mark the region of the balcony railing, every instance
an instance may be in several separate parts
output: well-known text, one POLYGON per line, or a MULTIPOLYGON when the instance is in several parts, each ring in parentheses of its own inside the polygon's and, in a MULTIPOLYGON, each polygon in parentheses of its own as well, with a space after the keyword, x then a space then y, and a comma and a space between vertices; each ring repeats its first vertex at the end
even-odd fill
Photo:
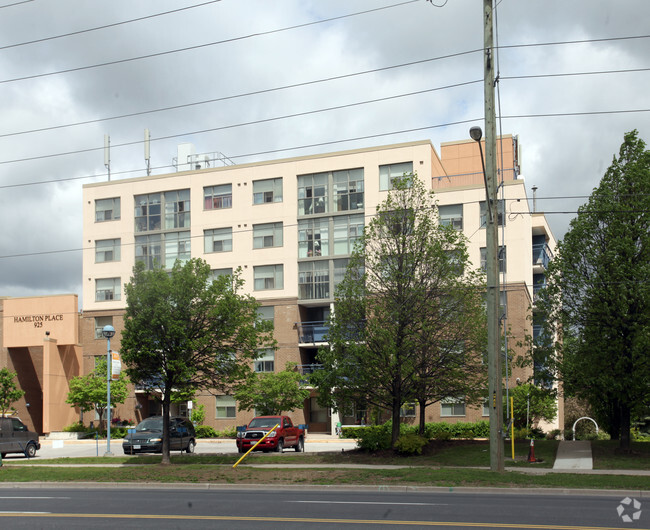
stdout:
POLYGON ((546 269, 550 261, 553 257, 553 255, 548 244, 544 243, 542 244, 534 244, 532 248, 533 252, 533 265, 540 265, 546 269))
POLYGON ((326 321, 311 321, 309 322, 305 322, 297 323, 299 338, 299 343, 316 343, 325 342, 325 337, 329 330, 329 328, 326 321))
POLYGON ((300 374, 303 375, 308 375, 313 373, 318 370, 322 370, 323 366, 322 364, 304 364, 302 365, 297 365, 296 367, 300 374))

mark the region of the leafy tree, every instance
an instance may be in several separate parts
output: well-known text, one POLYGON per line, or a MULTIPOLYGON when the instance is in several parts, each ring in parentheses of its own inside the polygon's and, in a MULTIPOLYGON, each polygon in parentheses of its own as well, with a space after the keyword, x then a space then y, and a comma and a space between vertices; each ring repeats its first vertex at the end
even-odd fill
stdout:
POLYGON ((163 464, 170 464, 169 439, 169 412, 172 396, 199 390, 206 390, 226 393, 245 380, 259 349, 272 343, 271 332, 272 325, 262 321, 257 312, 258 305, 253 297, 240 293, 243 284, 238 271, 232 276, 224 276, 210 282, 210 267, 204 260, 192 259, 182 265, 178 260, 170 272, 159 268, 147 271, 141 261, 135 265, 130 283, 125 286, 127 302, 125 325, 121 341, 122 355, 130 379, 150 389, 160 389, 162 394, 163 422, 163 464))
MULTIPOLYGON (((514 409, 513 407, 514 425, 517 428, 527 427, 527 420, 529 425, 537 424, 540 420, 553 421, 557 414, 557 403, 555 394, 552 390, 532 384, 528 383, 515 386, 510 388, 508 393, 513 399, 514 409)), ((505 403, 503 409, 506 410, 505 403)))
POLYGON ((310 391, 300 386, 304 378, 295 368, 295 364, 288 363, 283 371, 274 373, 261 373, 251 372, 245 384, 240 386, 234 394, 239 410, 254 410, 261 415, 278 415, 303 407, 305 399, 309 397, 310 391))
POLYGON ((630 450, 630 418, 650 397, 650 243, 650 154, 635 130, 627 134, 618 154, 586 204, 580 208, 564 239, 558 246, 558 256, 550 265, 548 271, 548 285, 537 307, 545 318, 545 332, 535 349, 537 365, 546 367, 550 374, 555 368, 567 394, 581 398, 590 404, 598 422, 615 439, 619 439, 621 449, 630 450))
POLYGON ((401 406, 417 400, 421 406, 420 427, 423 431, 425 407, 448 396, 464 397, 481 390, 483 378, 481 331, 485 326, 481 297, 483 289, 479 276, 467 267, 466 240, 461 233, 439 222, 433 192, 427 191, 417 176, 405 175, 393 181, 394 188, 367 226, 351 257, 345 277, 337 288, 333 315, 329 323, 329 348, 321 348, 318 355, 324 369, 313 374, 313 380, 320 390, 321 402, 340 410, 353 403, 362 408, 373 407, 391 411, 392 420, 392 445, 398 440, 401 406))
POLYGON ((10 411, 15 413, 15 408, 13 408, 12 404, 22 398, 25 393, 25 391, 18 389, 14 380, 16 376, 16 373, 11 371, 6 367, 0 370, 0 412, 3 416, 10 411))
MULTIPOLYGON (((69 385, 70 389, 65 402, 76 407, 77 407, 83 412, 96 411, 99 417, 100 426, 104 419, 104 415, 107 405, 107 358, 104 356, 97 360, 94 370, 87 375, 75 377, 71 379, 69 385)), ((111 405, 123 403, 128 395, 127 378, 122 372, 118 379, 111 381, 111 405)))

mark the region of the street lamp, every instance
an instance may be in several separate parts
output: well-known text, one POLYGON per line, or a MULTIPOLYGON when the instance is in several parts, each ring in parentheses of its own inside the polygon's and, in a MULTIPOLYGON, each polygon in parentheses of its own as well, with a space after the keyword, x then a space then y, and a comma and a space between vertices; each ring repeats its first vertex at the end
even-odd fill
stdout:
POLYGON ((102 334, 107 340, 107 409, 106 413, 107 423, 107 449, 104 456, 113 456, 110 450, 110 439, 111 417, 111 371, 112 363, 110 343, 110 339, 115 335, 115 331, 114 327, 110 325, 105 325, 102 330, 102 334))

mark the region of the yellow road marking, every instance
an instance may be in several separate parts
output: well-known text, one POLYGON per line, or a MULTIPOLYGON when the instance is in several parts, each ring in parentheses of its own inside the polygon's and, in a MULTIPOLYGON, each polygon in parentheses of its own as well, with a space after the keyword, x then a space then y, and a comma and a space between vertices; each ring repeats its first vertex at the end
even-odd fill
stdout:
MULTIPOLYGON (((137 519, 202 520, 227 521, 274 522, 320 523, 349 524, 403 525, 408 526, 448 526, 462 528, 517 528, 543 530, 629 530, 625 527, 575 526, 543 525, 519 523, 457 522, 428 521, 410 520, 406 521, 394 520, 344 519, 297 517, 264 517, 242 516, 226 516, 208 515, 204 516, 190 515, 134 514, 104 514, 52 513, 36 513, 22 512, 4 513, 0 512, 0 517, 77 518, 97 519, 101 518, 110 519, 137 519)), ((650 530, 650 529, 635 529, 639 530, 650 530)))

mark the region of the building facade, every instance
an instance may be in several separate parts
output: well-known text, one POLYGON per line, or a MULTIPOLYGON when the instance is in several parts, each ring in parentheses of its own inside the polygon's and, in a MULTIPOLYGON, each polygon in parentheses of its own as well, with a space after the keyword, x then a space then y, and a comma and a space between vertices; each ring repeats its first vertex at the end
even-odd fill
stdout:
MULTIPOLYGON (((80 322, 84 374, 93 368, 96 356, 105 354, 106 345, 100 331, 109 323, 118 330, 112 342, 118 352, 125 305, 124 284, 129 282, 135 260, 143 260, 148 268, 158 263, 170 268, 176 259, 202 258, 209 263, 215 275, 227 274, 240 267, 246 288, 262 305, 262 317, 273 320, 278 349, 266 351, 255 365, 256 371, 281 371, 287 362, 295 362, 305 374, 318 369, 317 349, 322 345, 337 283, 343 278, 354 243, 387 194, 393 178, 412 171, 437 193, 441 221, 463 231, 469 240, 470 259, 476 268, 485 262, 485 191, 479 148, 470 140, 442 144, 439 156, 429 140, 248 164, 214 167, 212 157, 197 155, 186 145, 179 149, 176 173, 84 185, 83 194, 83 315, 80 322)), ((501 206, 499 211, 500 263, 502 290, 503 322, 515 338, 508 346, 517 355, 523 354, 515 340, 533 334, 531 315, 535 291, 543 282, 544 258, 551 257, 555 242, 544 216, 530 211, 523 180, 519 174, 517 137, 502 137, 498 152, 501 206)), ((206 409, 206 423, 218 430, 247 422, 253 412, 240 412, 231 396, 199 396, 206 409)), ((362 411, 351 412, 349 417, 340 418, 318 405, 314 392, 302 410, 292 412, 295 421, 309 424, 312 431, 331 431, 334 422, 357 423, 364 420, 362 411)), ((487 409, 466 407, 462 400, 450 399, 428 409, 428 421, 473 421, 487 418, 487 409)), ((137 420, 160 411, 155 397, 136 390, 116 412, 121 418, 137 420)), ((529 371, 509 372, 508 385, 528 379, 529 371)), ((405 406, 404 416, 416 421, 416 406, 405 406)), ((176 413, 185 414, 187 409, 180 405, 176 413)))

